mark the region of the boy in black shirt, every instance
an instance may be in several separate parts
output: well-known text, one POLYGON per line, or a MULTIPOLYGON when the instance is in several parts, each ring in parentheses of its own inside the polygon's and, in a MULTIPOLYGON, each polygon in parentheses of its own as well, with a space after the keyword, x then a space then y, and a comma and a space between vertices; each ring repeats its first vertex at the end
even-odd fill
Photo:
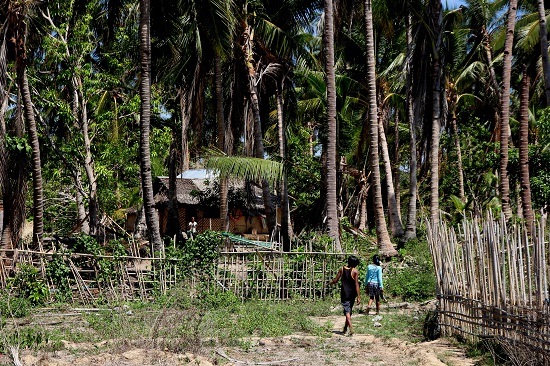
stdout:
POLYGON ((340 268, 336 277, 329 283, 332 285, 336 284, 341 278, 341 301, 346 318, 345 325, 343 330, 344 334, 351 336, 353 334, 351 321, 352 309, 356 298, 358 306, 360 303, 360 290, 358 278, 359 278, 359 273, 356 268, 359 263, 359 259, 353 255, 348 258, 348 265, 340 268))

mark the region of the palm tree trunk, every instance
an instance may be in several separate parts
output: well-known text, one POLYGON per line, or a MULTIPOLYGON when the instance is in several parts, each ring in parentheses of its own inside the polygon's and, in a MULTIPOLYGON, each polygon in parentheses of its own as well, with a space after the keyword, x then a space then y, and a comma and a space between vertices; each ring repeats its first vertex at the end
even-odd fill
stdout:
MULTIPOLYGON (((290 243, 293 237, 293 232, 290 214, 290 209, 288 191, 288 179, 286 171, 283 174, 283 179, 281 193, 281 203, 282 207, 281 212, 281 228, 283 240, 283 251, 290 251, 290 243)), ((286 164, 287 159, 286 148, 286 137, 284 129, 284 113, 283 108, 284 104, 283 95, 283 81, 277 83, 276 95, 277 101, 278 130, 279 140, 279 152, 284 164, 286 164)))
MULTIPOLYGON (((395 138, 394 151, 394 160, 392 164, 393 180, 396 202, 398 216, 402 225, 401 204, 401 185, 400 174, 401 158, 400 149, 399 124, 399 113, 397 109, 395 111, 394 140, 395 138)), ((402 228, 403 231, 403 225, 402 228)))
POLYGON ((381 118, 378 119, 379 137, 379 143, 382 153, 382 159, 384 164, 386 175, 386 181, 388 200, 389 221, 391 232, 393 237, 401 237, 404 233, 403 227, 401 221, 398 210, 393 178, 392 166, 389 153, 384 127, 381 118))
POLYGON ((388 256, 394 256, 398 254, 393 245, 390 239, 386 224, 382 197, 380 172, 379 163, 378 111, 376 87, 374 40, 372 13, 372 0, 365 0, 365 21, 367 60, 366 59, 367 67, 368 103, 369 103, 368 116, 370 143, 370 162, 372 174, 372 185, 374 193, 375 215, 377 238, 378 244, 383 255, 388 256))
POLYGON ((25 66, 18 71, 18 80, 25 111, 25 115, 27 123, 29 136, 29 141, 32 151, 32 165, 33 187, 33 247, 38 248, 43 239, 43 190, 41 168, 40 148, 37 129, 32 106, 31 94, 29 88, 25 66))
MULTIPOLYGON (((178 153, 177 142, 178 136, 177 132, 174 128, 172 131, 172 137, 169 149, 169 165, 168 169, 169 171, 168 194, 168 216, 166 226, 165 235, 171 237, 181 232, 181 228, 179 216, 179 206, 177 198, 177 181, 178 153)), ((161 229, 159 226, 159 232, 161 229)))
POLYGON ((367 216, 367 201, 368 189, 367 180, 363 173, 360 182, 360 191, 358 197, 359 214, 358 221, 358 229, 363 232, 366 228, 367 216))
POLYGON ((442 19, 443 15, 441 3, 441 0, 434 0, 432 4, 432 8, 434 20, 434 33, 436 37, 435 44, 435 48, 433 51, 433 63, 432 108, 432 122, 430 152, 430 171, 431 175, 430 184, 430 220, 433 228, 437 227, 439 223, 439 150, 440 129, 441 109, 441 60, 439 55, 442 37, 442 19))
POLYGON ((547 30, 545 8, 544 4, 544 0, 537 0, 537 9, 539 14, 540 40, 540 44, 544 81, 546 102, 546 106, 550 106, 550 64, 548 50, 547 30))
MULTIPOLYGON (((251 67, 249 67, 249 78, 249 84, 250 98, 253 115, 254 125, 254 140, 255 154, 256 158, 265 159, 264 155, 263 136, 262 131, 258 97, 257 93, 257 89, 255 85, 256 77, 255 70, 251 67)), ((262 187, 263 197, 266 219, 268 227, 270 233, 272 233, 276 226, 273 204, 271 198, 270 188, 267 180, 262 180, 262 187)))
POLYGON ((463 169, 461 149, 460 138, 458 132, 456 113, 455 110, 457 106, 453 106, 453 109, 451 117, 451 126, 453 130, 453 134, 455 146, 457 157, 458 175, 459 191, 459 197, 461 201, 464 201, 465 196, 464 179, 464 174, 463 169))
POLYGON ((326 219, 328 234, 333 240, 337 251, 342 251, 340 240, 337 196, 336 166, 337 142, 336 90, 334 61, 335 63, 334 50, 334 35, 333 0, 324 0, 324 18, 325 22, 323 34, 324 44, 326 80, 327 114, 327 135, 326 180, 325 184, 326 188, 326 201, 327 219, 326 219))
POLYGON ((530 236, 533 232, 534 216, 532 206, 530 186, 529 161, 529 111, 528 107, 529 101, 530 78, 526 68, 524 68, 521 91, 520 112, 520 144, 519 149, 520 171, 521 197, 523 216, 526 222, 527 231, 530 236))
POLYGON ((180 111, 182 121, 181 132, 181 170, 184 171, 189 170, 189 154, 188 131, 191 117, 190 116, 190 104, 187 92, 181 89, 180 89, 178 93, 179 97, 180 111))
POLYGON ((407 79, 407 94, 406 99, 407 113, 407 117, 409 125, 410 135, 410 149, 411 153, 409 171, 410 178, 409 197, 409 203, 407 215, 407 220, 404 238, 406 240, 416 238, 417 195, 417 160, 416 137, 416 130, 414 120, 414 102, 412 90, 413 85, 412 70, 412 57, 409 56, 412 54, 412 16, 408 15, 407 34, 407 55, 410 60, 408 64, 407 79))
POLYGON ((511 69, 513 45, 514 32, 516 20, 517 6, 517 0, 510 0, 508 11, 505 43, 504 48, 503 71, 503 76, 501 97, 500 140, 500 157, 499 176, 500 180, 499 189, 501 197, 502 211, 506 219, 510 219, 512 215, 509 193, 510 193, 509 183, 508 164, 509 159, 508 154, 510 131, 509 120, 511 69))
MULTIPOLYGON (((224 115, 223 98, 223 93, 221 61, 219 54, 216 54, 214 61, 215 93, 216 91, 216 108, 217 130, 217 146, 219 150, 227 154, 229 154, 225 147, 225 136, 226 132, 224 115)), ((223 231, 229 231, 228 205, 228 180, 225 178, 220 178, 220 216, 222 228, 223 231)))
POLYGON ((148 232, 149 240, 155 251, 161 251, 163 245, 160 234, 159 223, 154 201, 151 172, 150 149, 150 137, 151 91, 150 71, 151 57, 150 30, 150 0, 140 0, 140 68, 141 72, 140 91, 141 106, 140 111, 140 164, 141 178, 143 193, 143 203, 148 232))

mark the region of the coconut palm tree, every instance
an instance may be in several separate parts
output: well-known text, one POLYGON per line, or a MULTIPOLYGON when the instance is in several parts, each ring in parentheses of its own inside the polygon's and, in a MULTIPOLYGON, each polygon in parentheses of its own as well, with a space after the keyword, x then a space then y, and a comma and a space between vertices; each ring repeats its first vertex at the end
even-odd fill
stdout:
POLYGON ((40 149, 38 134, 27 75, 27 46, 26 42, 29 17, 33 6, 38 5, 31 2, 10 1, 8 4, 7 21, 8 23, 7 27, 11 32, 13 45, 15 53, 15 61, 19 93, 24 109, 24 115, 26 122, 32 154, 33 197, 33 246, 37 249, 42 242, 43 232, 43 194, 40 149))
POLYGON ((151 63, 150 19, 150 0, 140 0, 140 22, 139 27, 140 49, 140 68, 141 72, 140 89, 140 98, 141 102, 140 113, 140 161, 141 181, 143 193, 143 209, 145 213, 146 222, 148 230, 149 240, 155 251, 161 250, 163 245, 160 234, 158 217, 154 205, 151 171, 150 138, 151 100, 151 79, 150 75, 151 63))
POLYGON ((335 71, 334 29, 333 4, 332 0, 324 0, 324 27, 323 31, 325 62, 327 101, 327 121, 326 176, 326 218, 328 233, 330 237, 334 240, 336 250, 341 250, 339 231, 339 224, 337 207, 336 166, 337 125, 336 114, 336 94, 335 71))
POLYGON ((499 177, 499 189, 502 207, 502 211, 506 219, 510 219, 512 215, 512 211, 510 203, 510 193, 508 163, 509 159, 508 154, 510 139, 510 127, 509 123, 510 115, 510 89, 512 66, 512 58, 517 9, 517 0, 510 0, 508 6, 505 43, 503 53, 503 71, 500 106, 500 154, 499 177))
POLYGON ((369 104, 368 115, 370 150, 370 162, 372 174, 372 186, 374 193, 375 214, 377 238, 378 244, 382 253, 387 256, 393 256, 398 254, 391 242, 387 229, 384 214, 380 178, 379 157, 378 153, 379 149, 379 143, 378 134, 379 130, 378 119, 378 111, 376 87, 374 42, 372 14, 372 0, 365 0, 364 6, 365 16, 365 27, 367 58, 367 70, 368 102, 369 104))
POLYGON ((521 200, 523 216, 526 222, 527 232, 531 235, 534 229, 533 225, 534 221, 534 215, 532 207, 529 173, 529 109, 530 83, 530 77, 526 66, 524 68, 521 84, 520 107, 520 114, 519 123, 520 121, 519 138, 520 143, 519 145, 521 200))

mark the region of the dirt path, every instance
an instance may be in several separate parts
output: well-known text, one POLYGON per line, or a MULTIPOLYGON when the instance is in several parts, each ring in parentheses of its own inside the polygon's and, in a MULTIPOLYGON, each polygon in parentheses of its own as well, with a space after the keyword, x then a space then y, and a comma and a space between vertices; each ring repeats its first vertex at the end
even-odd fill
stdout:
MULTIPOLYGON (((295 334, 283 337, 267 338, 251 338, 244 340, 240 347, 229 347, 207 348, 200 351, 201 356, 188 353, 177 353, 136 345, 117 346, 115 350, 102 344, 82 344, 65 342, 63 350, 47 353, 32 353, 28 351, 21 351, 20 358, 24 366, 96 366, 119 365, 123 366, 166 365, 185 365, 189 364, 206 366, 215 365, 272 365, 293 366, 298 365, 309 366, 346 364, 363 365, 384 365, 399 366, 403 365, 438 366, 446 365, 461 366, 472 366, 475 362, 468 358, 459 350, 444 340, 437 340, 432 342, 414 343, 396 339, 381 339, 368 334, 355 334, 351 337, 345 336, 341 333, 344 323, 341 315, 313 319, 321 324, 329 322, 333 325, 332 333, 327 337, 320 337, 308 334, 295 334)), ((11 360, 4 354, 0 359, 0 364, 9 364, 11 360)))

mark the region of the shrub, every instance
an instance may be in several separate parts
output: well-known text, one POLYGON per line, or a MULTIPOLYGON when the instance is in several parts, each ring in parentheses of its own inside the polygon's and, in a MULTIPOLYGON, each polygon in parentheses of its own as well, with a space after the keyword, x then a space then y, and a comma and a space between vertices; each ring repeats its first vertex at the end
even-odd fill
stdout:
POLYGON ((11 282, 11 287, 15 288, 19 290, 19 295, 28 299, 34 305, 43 304, 47 298, 49 292, 47 284, 45 283, 43 279, 39 278, 39 271, 31 265, 27 264, 18 264, 17 269, 17 273, 11 282))
POLYGON ((384 275, 385 285, 385 289, 390 295, 402 297, 404 301, 421 301, 435 297, 435 291, 436 279, 432 261, 427 242, 413 241, 406 244, 404 248, 400 250, 400 257, 392 259, 387 271, 384 275))

